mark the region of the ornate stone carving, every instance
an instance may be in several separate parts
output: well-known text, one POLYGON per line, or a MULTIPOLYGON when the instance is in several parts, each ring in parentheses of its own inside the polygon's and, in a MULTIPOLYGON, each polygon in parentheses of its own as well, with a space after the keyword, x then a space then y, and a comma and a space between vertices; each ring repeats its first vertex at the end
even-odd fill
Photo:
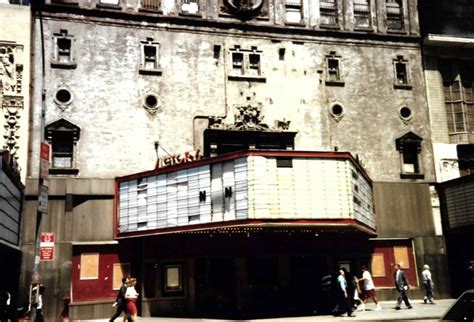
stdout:
POLYGON ((18 157, 16 153, 19 149, 18 140, 20 136, 18 131, 20 127, 19 122, 20 116, 20 111, 23 110, 23 98, 20 96, 5 96, 5 94, 2 98, 2 108, 6 121, 4 126, 5 130, 3 137, 4 137, 4 143, 3 148, 9 150, 13 158, 17 161, 18 157))
POLYGON ((266 123, 263 122, 263 115, 261 111, 261 103, 254 103, 256 104, 251 104, 235 107, 234 124, 228 124, 224 123, 226 117, 222 116, 209 116, 208 129, 221 129, 237 131, 288 131, 291 121, 288 121, 284 117, 282 121, 278 120, 274 120, 274 128, 269 127, 266 123))
POLYGON ((269 128, 268 125, 262 122, 263 118, 263 115, 261 115, 261 108, 257 106, 248 105, 246 106, 241 106, 237 107, 238 112, 235 115, 235 119, 234 130, 265 130, 269 128))
POLYGON ((284 117, 282 121, 278 120, 275 121, 275 125, 276 129, 281 130, 288 130, 290 125, 291 121, 288 120, 288 122, 284 117))
POLYGON ((247 19, 255 16, 261 13, 264 2, 264 0, 224 0, 225 7, 224 5, 223 10, 229 13, 233 13, 237 15, 241 18, 247 19))
POLYGON ((223 123, 224 117, 220 116, 210 116, 209 118, 209 122, 208 127, 211 128, 221 128, 225 127, 225 124, 223 123))
POLYGON ((23 72, 23 65, 16 62, 15 54, 22 51, 24 47, 11 42, 0 42, 0 104, 5 118, 5 122, 4 126, 5 130, 3 136, 5 140, 3 148, 9 150, 11 155, 16 162, 18 158, 17 151, 19 149, 18 140, 20 136, 18 131, 20 127, 19 122, 21 112, 24 107, 22 92, 23 86, 22 80, 23 72))
POLYGON ((248 13, 253 12, 260 8, 263 4, 263 0, 226 0, 226 4, 232 9, 238 12, 244 13, 248 13))
POLYGON ((208 128, 213 129, 221 129, 239 131, 285 131, 289 129, 290 121, 282 120, 284 121, 275 120, 275 128, 270 128, 267 124, 263 123, 263 116, 261 112, 261 107, 257 104, 255 105, 249 104, 242 106, 237 106, 235 115, 234 116, 234 124, 228 124, 224 123, 225 117, 221 116, 210 116, 209 121, 208 128))

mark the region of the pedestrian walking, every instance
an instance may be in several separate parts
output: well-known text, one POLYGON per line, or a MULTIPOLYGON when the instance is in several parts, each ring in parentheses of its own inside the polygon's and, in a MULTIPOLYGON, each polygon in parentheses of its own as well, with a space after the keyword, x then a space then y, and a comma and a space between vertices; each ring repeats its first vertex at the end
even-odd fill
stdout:
POLYGON ((353 303, 353 307, 352 305, 353 310, 359 309, 357 308, 364 303, 361 301, 362 293, 362 292, 359 285, 359 280, 357 276, 355 274, 352 279, 353 284, 354 288, 353 303))
POLYGON ((404 272, 401 270, 401 266, 399 264, 395 264, 395 267, 396 271, 394 272, 394 276, 395 286, 398 292, 398 294, 397 303, 395 309, 400 311, 402 299, 408 309, 412 309, 412 307, 406 294, 406 292, 409 288, 409 283, 404 272))
POLYGON ((7 322, 8 320, 8 309, 9 303, 8 305, 9 297, 9 293, 0 289, 0 322, 7 322))
POLYGON ((422 272, 422 282, 425 289, 424 303, 427 304, 428 300, 430 304, 434 304, 433 288, 434 284, 432 280, 432 274, 431 274, 429 265, 424 265, 423 268, 424 268, 422 272))
MULTIPOLYGON (((137 312, 136 301, 139 295, 135 288, 135 286, 137 282, 136 278, 130 278, 129 280, 127 289, 125 294, 125 298, 127 302, 126 307, 127 305, 127 317, 132 319, 133 322, 137 322, 138 321, 137 312)), ((125 317, 124 320, 125 322, 125 317)))
POLYGON ((46 288, 42 285, 38 285, 37 288, 38 292, 38 301, 36 305, 36 313, 35 322, 44 322, 43 309, 43 296, 46 288))
MULTIPOLYGON (((117 293, 116 299, 112 307, 116 307, 116 311, 114 315, 111 317, 109 321, 112 322, 123 313, 127 316, 126 307, 126 301, 125 296, 127 289, 128 277, 123 277, 122 280, 122 284, 119 289, 117 293)), ((131 322, 131 318, 129 316, 128 321, 131 322)))
POLYGON ((378 302, 376 295, 375 288, 372 277, 366 266, 362 266, 362 273, 363 271, 362 277, 358 281, 363 282, 362 289, 362 302, 358 309, 360 311, 364 311, 365 309, 365 304, 367 300, 372 299, 372 300, 376 306, 374 311, 378 311, 382 309, 382 308, 378 302))
POLYGON ((339 316, 347 312, 347 317, 353 317, 356 316, 352 314, 351 301, 348 291, 347 286, 347 282, 345 278, 345 274, 343 270, 339 270, 336 284, 337 292, 337 304, 333 311, 333 316, 339 316))

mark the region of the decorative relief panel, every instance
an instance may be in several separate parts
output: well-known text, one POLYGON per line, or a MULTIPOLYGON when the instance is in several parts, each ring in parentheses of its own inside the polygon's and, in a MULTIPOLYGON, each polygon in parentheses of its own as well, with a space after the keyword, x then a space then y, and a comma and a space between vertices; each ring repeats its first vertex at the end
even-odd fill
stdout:
POLYGON ((240 19, 246 19, 259 18, 268 19, 268 0, 219 0, 220 8, 220 13, 224 15, 228 14, 237 16, 240 19))
POLYGON ((208 127, 211 129, 221 129, 241 131, 284 131, 289 130, 290 121, 283 119, 283 121, 275 120, 275 128, 271 128, 270 126, 263 122, 263 117, 261 104, 249 104, 235 107, 234 120, 234 124, 228 124, 224 123, 224 117, 220 116, 209 116, 209 123, 208 127))
POLYGON ((4 143, 3 148, 9 150, 16 162, 18 158, 17 152, 19 148, 18 141, 20 137, 19 132, 19 120, 24 106, 22 93, 23 89, 23 64, 17 63, 17 58, 23 50, 24 47, 11 42, 0 42, 0 105, 5 118, 3 139, 4 137, 4 143))

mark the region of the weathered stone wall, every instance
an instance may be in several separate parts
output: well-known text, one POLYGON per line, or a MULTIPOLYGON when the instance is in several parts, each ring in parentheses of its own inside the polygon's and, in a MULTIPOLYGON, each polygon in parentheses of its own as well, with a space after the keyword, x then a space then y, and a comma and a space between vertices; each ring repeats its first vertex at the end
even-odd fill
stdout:
MULTIPOLYGON (((289 36, 282 33, 253 31, 249 32, 211 28, 179 28, 157 23, 129 25, 117 24, 80 17, 67 20, 52 18, 44 19, 45 51, 47 63, 46 125, 63 117, 81 128, 81 136, 77 144, 76 159, 80 177, 114 177, 153 168, 156 161, 155 140, 170 153, 193 149, 202 139, 195 129, 197 116, 228 116, 223 122, 232 123, 236 106, 252 103, 261 103, 264 122, 272 126, 276 120, 291 120, 290 130, 297 131, 296 150, 347 150, 359 156, 372 179, 379 181, 400 181, 400 156, 395 147, 395 140, 407 131, 412 131, 423 138, 420 161, 427 180, 431 179, 433 171, 429 124, 420 50, 416 42, 405 43, 399 37, 390 41, 319 37, 297 34, 289 36), (262 52, 262 70, 265 80, 261 82, 227 79, 231 65, 228 50, 237 45, 244 49, 255 47, 262 52), (77 68, 73 69, 50 68, 49 63, 53 54, 53 34, 65 29, 74 39, 72 46, 77 68), (140 63, 140 42, 150 38, 160 43, 160 54, 161 75, 141 75, 138 71, 140 63), (393 60, 400 54, 408 61, 412 89, 395 89, 393 60), (333 50, 340 58, 343 86, 326 86, 326 55, 333 50), (59 87, 67 87, 75 98, 66 109, 59 108, 52 98, 59 87), (155 93, 159 99, 159 109, 153 116, 143 108, 143 100, 146 93, 155 93), (337 102, 344 108, 344 116, 338 121, 329 115, 330 107, 337 102), (413 117, 405 123, 398 115, 401 106, 410 107, 413 117), (217 58, 213 49, 217 44, 221 49, 217 58), (279 54, 284 48, 284 58, 279 54)), ((40 96, 38 89, 34 96, 33 136, 38 143, 40 96)), ((38 144, 34 143, 30 165, 37 164, 38 144)), ((36 47, 40 48, 39 26, 36 22, 36 47)), ((36 74, 40 72, 39 56, 35 56, 36 74)), ((37 170, 32 166, 32 175, 36 176, 37 170)), ((39 77, 34 88, 39 88, 39 77)))

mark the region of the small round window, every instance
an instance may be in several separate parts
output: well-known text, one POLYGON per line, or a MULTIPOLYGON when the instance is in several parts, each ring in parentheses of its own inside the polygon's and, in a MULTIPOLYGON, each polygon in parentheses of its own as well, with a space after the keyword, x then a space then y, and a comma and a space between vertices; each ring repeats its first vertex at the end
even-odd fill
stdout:
POLYGON ((155 114, 157 111, 160 105, 160 102, 158 96, 155 94, 145 94, 145 95, 143 98, 143 105, 146 110, 151 114, 155 114))
POLYGON ((62 105, 68 105, 72 102, 73 98, 73 96, 71 92, 67 89, 65 88, 61 88, 57 90, 54 96, 54 99, 57 104, 62 105))
POLYGON ((330 113, 333 118, 337 121, 340 121, 342 118, 344 114, 344 109, 342 105, 338 103, 334 103, 336 104, 331 105, 330 109, 330 113))
POLYGON ((404 120, 410 120, 412 117, 412 112, 410 108, 405 106, 400 108, 399 113, 400 117, 404 120))
POLYGON ((331 113, 336 116, 342 116, 343 112, 343 107, 341 105, 337 104, 336 104, 331 107, 331 113))
POLYGON ((156 95, 150 94, 145 97, 145 104, 150 108, 156 108, 158 104, 158 99, 156 95))

